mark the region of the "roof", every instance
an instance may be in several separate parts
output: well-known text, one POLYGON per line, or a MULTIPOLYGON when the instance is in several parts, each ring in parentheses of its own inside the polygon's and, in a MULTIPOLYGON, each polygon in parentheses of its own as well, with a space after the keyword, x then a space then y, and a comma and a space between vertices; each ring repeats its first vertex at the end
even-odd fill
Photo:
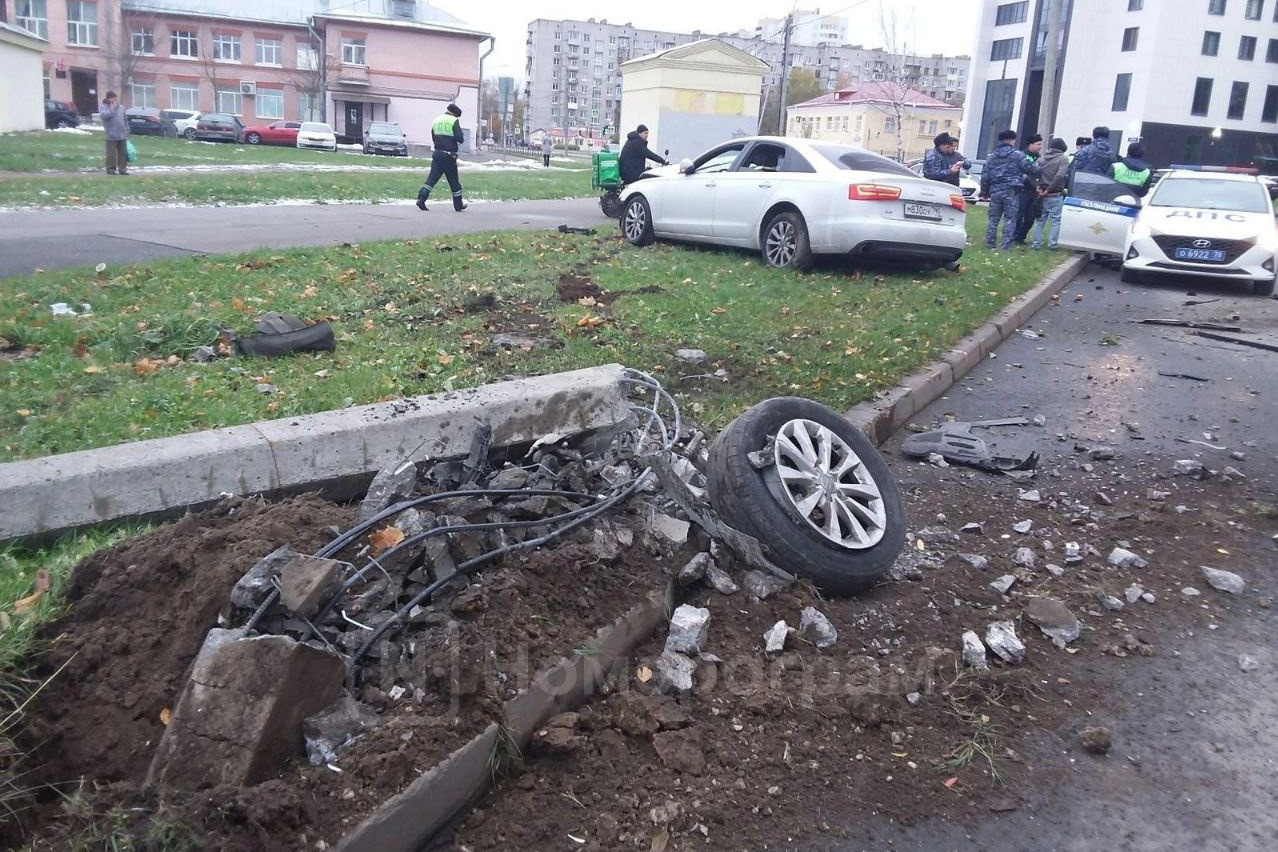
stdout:
POLYGON ((29 46, 34 50, 43 50, 47 45, 47 40, 31 32, 26 29, 4 21, 0 21, 0 29, 9 34, 14 35, 32 42, 29 46))
POLYGON ((962 108, 907 87, 902 89, 895 85, 887 82, 870 82, 858 86, 837 90, 791 106, 790 109, 806 107, 837 105, 879 104, 901 101, 906 105, 914 108, 947 109, 959 110, 962 108))
POLYGON ((712 47, 721 52, 740 59, 743 66, 753 66, 759 70, 766 70, 769 65, 751 54, 717 38, 706 38, 689 42, 629 60, 621 65, 622 67, 655 62, 663 60, 676 60, 704 52, 705 48, 712 47))
POLYGON ((181 14, 204 17, 266 22, 288 25, 304 25, 315 16, 357 20, 362 22, 416 27, 486 36, 453 15, 422 0, 405 0, 397 4, 392 0, 213 0, 124 0, 123 6, 128 11, 158 14, 181 14), (397 11, 411 14, 396 14, 397 11))

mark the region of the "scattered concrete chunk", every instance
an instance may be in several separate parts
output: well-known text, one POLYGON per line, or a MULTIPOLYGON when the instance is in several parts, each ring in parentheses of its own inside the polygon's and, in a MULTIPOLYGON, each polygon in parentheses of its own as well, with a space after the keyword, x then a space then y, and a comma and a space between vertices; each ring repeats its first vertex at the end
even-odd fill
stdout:
POLYGON ((1182 459, 1174 462, 1173 467, 1173 475, 1180 476, 1188 476, 1197 479, 1203 478, 1206 472, 1204 465, 1200 461, 1192 459, 1182 459))
POLYGON ((1082 729, 1079 733, 1080 740, 1084 748, 1092 754, 1103 755, 1107 754, 1112 748, 1112 734, 1107 728, 1095 726, 1082 729))
POLYGON ((1006 574, 989 583, 990 588, 999 594, 1007 594, 1010 589, 1016 582, 1016 577, 1010 574, 1006 574))
POLYGON ((338 561, 299 554, 282 566, 279 576, 280 588, 280 601, 289 612, 302 618, 311 618, 336 584, 344 564, 338 561))
POLYGON ((1059 577, 1064 574, 1064 570, 1061 566, 1051 563, 1047 563, 1044 567, 1047 572, 1054 577, 1059 577))
POLYGON ((1115 547, 1108 556, 1108 560, 1110 564, 1120 568, 1131 568, 1142 569, 1148 567, 1148 562, 1143 558, 1137 554, 1129 550, 1119 547, 1115 547))
POLYGON ((712 564, 706 571, 706 580, 718 593, 725 595, 731 595, 736 593, 739 589, 737 585, 732 579, 728 572, 716 565, 712 564))
POLYGON ((1133 584, 1126 589, 1124 595, 1128 604, 1134 603, 1141 598, 1144 593, 1143 587, 1133 584))
POLYGON ((1246 475, 1236 468, 1231 466, 1228 466, 1223 469, 1222 474, 1233 479, 1243 480, 1247 479, 1246 475))
POLYGON ((778 653, 784 649, 789 630, 787 623, 783 619, 763 634, 765 645, 765 651, 769 653, 778 653))
POLYGON ((277 635, 227 639, 223 630, 222 635, 208 637, 213 649, 199 654, 156 752, 147 777, 147 785, 186 790, 195 790, 223 784, 247 786, 274 776, 287 758, 303 753, 302 720, 331 705, 340 692, 346 672, 342 657, 277 635))
POLYGON ((1201 591, 1194 587, 1187 586, 1182 588, 1182 594, 1187 597, 1197 597, 1201 595, 1201 591))
POLYGON ((779 578, 755 569, 751 569, 742 576, 742 585, 748 593, 762 600, 766 599, 786 589, 789 585, 779 578))
POLYGON ((989 564, 987 557, 981 555, 964 553, 957 556, 958 559, 974 570, 983 571, 987 569, 989 564))
POLYGON ((979 535, 983 535, 984 533, 983 525, 978 522, 971 522, 964 525, 960 528, 960 532, 965 533, 979 535))
POLYGON ((962 658, 965 665, 981 670, 988 669, 988 664, 985 645, 974 631, 965 631, 962 636, 962 658))
POLYGON ((1077 617, 1060 601, 1049 597, 1036 597, 1031 599, 1025 610, 1025 617, 1034 624, 1059 648, 1064 648, 1068 643, 1077 640, 1081 633, 1081 626, 1077 617))
POLYGON ((672 651, 689 655, 695 655, 701 652, 707 640, 710 617, 709 609, 682 604, 673 613, 665 646, 666 651, 672 651))
POLYGON ((708 354, 703 350, 694 348, 677 349, 674 356, 683 361, 700 364, 708 362, 709 358, 708 354))
POLYGON ((826 615, 811 606, 801 609, 799 632, 801 637, 810 642, 820 649, 825 649, 834 645, 838 637, 837 631, 826 615))
POLYGON ((1241 654, 1238 659, 1238 664, 1241 671, 1246 672, 1250 672, 1258 668, 1259 662, 1253 657, 1246 654, 1241 654))
POLYGON ((415 463, 409 460, 401 460, 380 470, 371 483, 365 497, 361 503, 357 518, 358 523, 367 521, 398 500, 411 496, 415 488, 417 476, 417 468, 415 463))
POLYGON ((291 546, 283 545, 257 562, 236 582, 229 596, 231 602, 234 606, 244 609, 256 609, 275 588, 273 581, 278 578, 282 567, 300 555, 291 546))
POLYGON ((938 529, 926 528, 915 533, 916 538, 926 543, 956 543, 960 540, 958 534, 950 530, 942 528, 938 529))
POLYGON ((1125 607, 1124 601, 1110 594, 1104 593, 1097 593, 1097 601, 1106 609, 1110 611, 1122 611, 1125 607))
POLYGON ((1034 551, 1027 547, 1021 547, 1016 550, 1011 560, 1017 565, 1028 568, 1033 568, 1036 563, 1036 557, 1034 551))
POLYGON ((489 482, 487 487, 496 490, 521 490, 527 487, 530 480, 530 475, 528 471, 519 467, 511 467, 498 472, 489 482))
POLYGON ((1025 646, 1017 636, 1015 630, 1015 624, 1011 621, 1006 620, 993 622, 987 627, 985 638, 985 644, 999 657, 1006 662, 1013 663, 1018 663, 1024 660, 1026 652, 1025 646))
POLYGON ((1013 524, 1013 530, 1020 534, 1027 534, 1033 529, 1033 522, 1030 518, 1013 524))
POLYGON ((376 726, 381 720, 374 709, 355 701, 350 695, 343 695, 337 702, 324 710, 305 719, 302 727, 307 756, 311 765, 325 765, 335 762, 339 751, 355 742, 362 734, 376 726))
POLYGON ((668 650, 663 652, 654 664, 655 685, 660 692, 685 694, 693 689, 693 677, 696 667, 695 662, 683 654, 668 650))
POLYGON ((1066 564, 1074 564, 1083 561, 1083 558, 1081 545, 1076 542, 1067 542, 1064 546, 1064 553, 1066 564))
POLYGON ((1201 570, 1207 582, 1215 589, 1232 594, 1241 594, 1246 588, 1245 582, 1241 576, 1235 573, 1206 566, 1201 566, 1201 570))
POLYGON ((675 546, 679 546, 687 542, 690 526, 689 522, 660 513, 656 513, 649 518, 647 525, 648 531, 659 540, 675 546))
POLYGON ((1018 498, 1024 501, 1031 502, 1040 502, 1041 498, 1040 491, 1037 489, 1025 490, 1018 489, 1018 498))
POLYGON ((687 585, 700 580, 706 575, 707 571, 713 564, 710 554, 705 551, 697 554, 678 571, 677 580, 681 585, 687 585))

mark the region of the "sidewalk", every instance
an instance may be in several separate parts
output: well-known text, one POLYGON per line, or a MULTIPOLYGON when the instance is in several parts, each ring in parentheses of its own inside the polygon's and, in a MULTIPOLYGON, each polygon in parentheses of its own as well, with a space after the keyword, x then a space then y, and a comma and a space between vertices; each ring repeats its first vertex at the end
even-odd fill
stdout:
POLYGON ((105 263, 117 264, 202 254, 236 253, 266 248, 337 245, 344 243, 512 229, 555 229, 561 224, 580 227, 611 227, 594 199, 476 203, 463 214, 454 213, 446 196, 433 201, 425 214, 412 204, 318 205, 266 205, 260 206, 111 208, 0 212, 0 278, 31 273, 37 268, 48 269, 105 263))

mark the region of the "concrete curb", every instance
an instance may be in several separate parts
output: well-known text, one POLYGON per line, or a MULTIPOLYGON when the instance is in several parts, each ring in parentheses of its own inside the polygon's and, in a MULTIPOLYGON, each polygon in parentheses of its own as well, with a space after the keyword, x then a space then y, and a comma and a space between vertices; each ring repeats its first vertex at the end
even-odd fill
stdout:
POLYGON ((504 735, 510 738, 522 750, 548 718, 579 707, 600 689, 609 673, 668 620, 675 598, 674 582, 669 582, 587 641, 582 652, 562 660, 539 676, 530 688, 504 703, 502 725, 494 723, 391 799, 341 840, 335 852, 415 852, 452 821, 492 785, 495 771, 493 761, 504 735))
POLYGON ((1084 269, 1087 263, 1086 255, 1078 254, 1061 263, 1037 285, 994 315, 971 334, 961 340, 937 361, 910 376, 878 398, 859 403, 847 411, 845 416, 877 445, 883 443, 912 417, 944 393, 1006 340, 1084 269))
POLYGON ((492 447, 518 445, 553 434, 575 434, 615 426, 628 418, 621 366, 613 364, 540 377, 497 383, 476 388, 71 453, 0 465, 0 541, 126 518, 150 516, 210 504, 224 495, 284 494, 318 490, 337 500, 364 491, 371 476, 384 466, 409 458, 419 462, 466 455, 480 422, 492 427, 492 447))

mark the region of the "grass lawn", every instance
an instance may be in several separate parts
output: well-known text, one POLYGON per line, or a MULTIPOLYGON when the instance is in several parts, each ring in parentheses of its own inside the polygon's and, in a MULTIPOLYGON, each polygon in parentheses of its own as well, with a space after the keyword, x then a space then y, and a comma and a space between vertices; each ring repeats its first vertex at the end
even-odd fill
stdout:
MULTIPOLYGON (((0 460, 26 458, 480 384, 510 373, 551 372, 614 361, 658 372, 699 420, 718 427, 752 402, 778 394, 801 394, 843 409, 885 388, 936 356, 1038 280, 1065 255, 1038 251, 1004 255, 970 248, 961 274, 859 270, 840 262, 802 276, 765 267, 754 254, 662 244, 635 250, 606 225, 601 236, 576 236, 547 232, 502 233, 158 262, 111 270, 100 279, 91 269, 66 270, 7 280, 0 308, 0 335, 10 347, 39 347, 34 357, 0 361, 0 460), (258 313, 272 309, 333 321, 339 340, 337 352, 266 360, 227 358, 206 365, 182 361, 199 345, 214 342, 219 325, 247 332, 258 313), (556 284, 567 274, 584 276, 615 298, 559 299, 556 284), (493 347, 490 337, 499 330, 546 339, 551 345, 512 352, 493 347), (677 361, 672 352, 684 347, 705 349, 714 363, 697 367, 677 361), (53 317, 50 303, 92 303, 90 316, 53 317), (491 307, 466 307, 481 292, 496 297, 491 307), (730 379, 684 378, 724 368, 730 379), (276 386, 273 395, 256 392, 259 382, 276 386)), ((983 233, 986 211, 978 208, 968 216, 969 234, 983 233)))

